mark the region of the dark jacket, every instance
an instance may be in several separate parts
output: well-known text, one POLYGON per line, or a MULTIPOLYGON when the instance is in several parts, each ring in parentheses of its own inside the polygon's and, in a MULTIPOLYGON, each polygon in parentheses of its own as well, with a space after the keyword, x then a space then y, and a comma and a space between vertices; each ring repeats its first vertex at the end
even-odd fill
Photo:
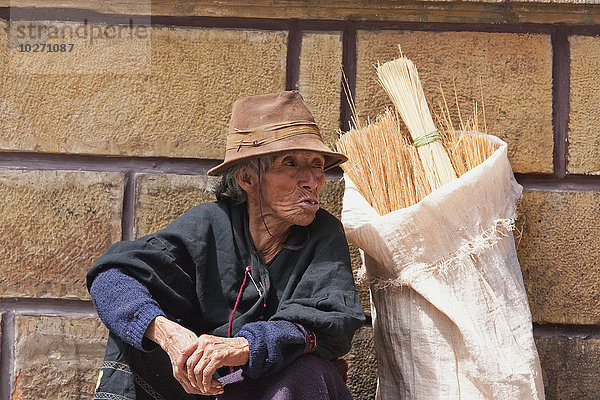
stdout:
POLYGON ((250 266, 252 279, 244 287, 241 299, 233 320, 232 333, 237 333, 245 323, 264 320, 283 320, 300 324, 313 331, 317 338, 316 353, 326 359, 336 358, 349 351, 353 334, 364 323, 364 314, 353 280, 347 244, 341 223, 329 213, 321 209, 317 213, 314 221, 307 227, 294 226, 282 250, 266 265, 254 246, 249 232, 246 205, 232 205, 226 201, 197 205, 161 231, 130 242, 119 242, 113 245, 97 262, 87 275, 88 289, 99 272, 114 267, 141 282, 168 317, 200 335, 205 333, 227 337, 228 322, 242 283, 246 267, 250 266))

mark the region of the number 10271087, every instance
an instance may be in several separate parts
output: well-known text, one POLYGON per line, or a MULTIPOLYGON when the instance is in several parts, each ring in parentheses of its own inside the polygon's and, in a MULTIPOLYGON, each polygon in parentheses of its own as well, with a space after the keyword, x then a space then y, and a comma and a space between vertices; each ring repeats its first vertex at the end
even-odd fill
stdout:
POLYGON ((74 44, 55 44, 37 43, 32 44, 18 44, 18 52, 35 53, 63 53, 72 52, 74 44))

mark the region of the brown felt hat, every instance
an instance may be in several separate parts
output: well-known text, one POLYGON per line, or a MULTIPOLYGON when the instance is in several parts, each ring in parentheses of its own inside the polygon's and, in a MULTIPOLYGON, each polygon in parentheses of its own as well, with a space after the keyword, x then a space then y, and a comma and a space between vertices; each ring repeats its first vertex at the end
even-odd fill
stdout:
POLYGON ((300 94, 296 91, 286 91, 280 93, 252 96, 238 100, 234 103, 228 132, 225 158, 222 163, 208 171, 208 175, 218 175, 232 166, 255 157, 270 155, 296 150, 314 151, 321 154, 325 157, 325 170, 329 169, 347 161, 347 157, 340 153, 332 151, 323 141, 318 126, 300 94))

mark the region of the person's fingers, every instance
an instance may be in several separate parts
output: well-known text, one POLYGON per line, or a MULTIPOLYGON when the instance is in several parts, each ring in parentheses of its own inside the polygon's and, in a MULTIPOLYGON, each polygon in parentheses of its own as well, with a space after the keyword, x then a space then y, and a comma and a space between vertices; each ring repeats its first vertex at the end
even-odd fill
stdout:
POLYGON ((207 396, 216 396, 221 394, 225 392, 224 391, 223 389, 211 389, 206 392, 201 392, 200 394, 207 396))
POLYGON ((201 394, 210 395, 216 395, 221 394, 225 391, 224 390, 220 383, 215 378, 215 383, 212 383, 206 391, 201 394))
POLYGON ((205 391, 208 389, 208 386, 204 385, 203 378, 202 380, 204 370, 208 364, 209 360, 206 353, 204 355, 198 362, 194 368, 194 373, 197 385, 200 390, 205 391))
POLYGON ((215 356, 216 351, 215 346, 213 342, 213 337, 205 335, 201 335, 198 341, 198 348, 202 350, 202 355, 200 359, 195 363, 193 370, 194 378, 198 388, 205 393, 209 389, 209 385, 204 385, 202 381, 202 374, 204 370, 208 364, 211 358, 215 356))
POLYGON ((202 384, 199 386, 209 387, 213 381, 217 381, 213 377, 213 375, 219 367, 220 368, 223 364, 223 355, 214 355, 213 357, 202 371, 202 384))
POLYGON ((176 375, 174 372, 174 375, 175 379, 179 382, 186 392, 190 394, 201 394, 199 390, 196 388, 192 387, 186 376, 182 376, 182 374, 180 374, 176 375))
POLYGON ((217 385, 221 384, 213 378, 213 375, 216 371, 216 369, 223 365, 223 357, 222 353, 218 351, 213 351, 215 352, 209 353, 205 352, 204 356, 199 361, 194 369, 194 373, 196 376, 196 381, 200 390, 205 391, 209 388, 215 380, 217 385))
POLYGON ((185 373, 186 369, 186 363, 188 356, 181 350, 175 350, 174 354, 171 357, 172 365, 173 363, 174 372, 178 375, 182 373, 185 373))
POLYGON ((203 349, 197 347, 197 350, 187 359, 186 364, 186 374, 188 379, 192 385, 197 388, 199 387, 196 376, 194 370, 198 362, 202 357, 204 353, 203 349))

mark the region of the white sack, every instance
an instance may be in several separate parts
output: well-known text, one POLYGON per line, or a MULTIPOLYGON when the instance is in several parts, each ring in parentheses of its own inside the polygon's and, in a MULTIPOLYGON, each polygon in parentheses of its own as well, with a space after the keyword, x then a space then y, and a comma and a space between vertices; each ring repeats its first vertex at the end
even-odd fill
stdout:
POLYGON ((490 135, 490 140, 499 147, 488 160, 452 182, 433 192, 416 205, 381 216, 370 206, 347 177, 343 204, 342 219, 349 242, 362 249, 368 278, 370 282, 375 345, 378 361, 380 394, 383 400, 412 399, 508 399, 544 399, 541 369, 533 337, 531 316, 512 234, 516 214, 516 203, 523 189, 515 180, 508 160, 506 143, 490 135))

